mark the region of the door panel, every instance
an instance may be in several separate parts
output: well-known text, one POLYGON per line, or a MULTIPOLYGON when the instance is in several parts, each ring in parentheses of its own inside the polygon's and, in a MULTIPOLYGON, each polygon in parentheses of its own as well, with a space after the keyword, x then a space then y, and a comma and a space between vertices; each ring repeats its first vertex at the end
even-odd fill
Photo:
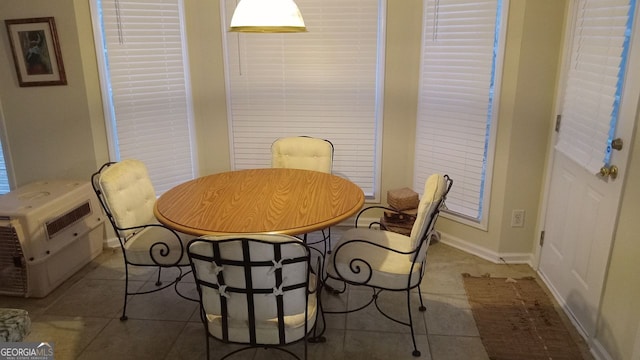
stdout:
POLYGON ((553 175, 551 182, 550 200, 545 223, 545 239, 540 264, 540 271, 554 292, 565 302, 567 307, 587 334, 592 334, 595 328, 596 316, 603 284, 615 219, 609 212, 617 203, 614 190, 609 188, 608 182, 587 172, 584 168, 562 154, 557 152, 554 162, 553 175))

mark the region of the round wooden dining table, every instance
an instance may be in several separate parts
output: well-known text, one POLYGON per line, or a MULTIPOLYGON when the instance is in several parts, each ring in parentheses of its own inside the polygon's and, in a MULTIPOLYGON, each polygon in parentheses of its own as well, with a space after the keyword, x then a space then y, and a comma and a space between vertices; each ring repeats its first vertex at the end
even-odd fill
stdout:
POLYGON ((278 168, 265 168, 225 172, 201 177, 181 184, 169 190, 159 197, 154 208, 154 213, 159 222, 177 231, 197 236, 236 233, 276 233, 292 235, 298 235, 324 229, 341 222, 358 212, 364 204, 364 193, 357 185, 346 179, 327 173, 305 170, 278 168))

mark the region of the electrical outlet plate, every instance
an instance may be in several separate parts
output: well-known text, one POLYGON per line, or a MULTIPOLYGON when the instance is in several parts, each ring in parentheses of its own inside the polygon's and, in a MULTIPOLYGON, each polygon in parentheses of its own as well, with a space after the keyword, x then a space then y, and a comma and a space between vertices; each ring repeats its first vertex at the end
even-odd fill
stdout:
POLYGON ((511 223, 511 227, 523 227, 524 225, 525 211, 523 210, 513 210, 512 212, 511 223))

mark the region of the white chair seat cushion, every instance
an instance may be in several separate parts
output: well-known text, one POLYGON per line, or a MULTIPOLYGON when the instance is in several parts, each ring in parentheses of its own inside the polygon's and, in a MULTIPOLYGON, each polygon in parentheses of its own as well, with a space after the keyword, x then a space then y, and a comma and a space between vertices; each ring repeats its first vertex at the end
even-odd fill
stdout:
MULTIPOLYGON (((286 344, 302 339, 305 335, 305 328, 304 313, 284 316, 286 344)), ((258 321, 256 325, 256 342, 260 344, 279 344, 277 318, 263 321, 258 321)), ((245 343, 249 343, 248 321, 241 319, 235 319, 230 317, 228 322, 229 334, 229 342, 245 343)), ((223 339, 222 328, 222 316, 218 314, 207 314, 208 326, 211 335, 219 339, 223 339)), ((308 294, 307 315, 308 322, 307 331, 312 329, 316 320, 317 306, 316 293, 308 294)), ((315 275, 311 274, 309 280, 311 289, 315 289, 315 275)), ((232 294, 239 296, 244 296, 240 294, 232 294)))
POLYGON ((345 232, 327 261, 326 268, 329 275, 335 278, 341 278, 349 282, 388 289, 401 290, 406 289, 410 276, 411 280, 409 287, 417 286, 420 280, 421 264, 417 262, 412 269, 414 254, 401 254, 384 248, 389 248, 403 252, 412 252, 412 243, 409 237, 394 232, 365 228, 354 228, 345 232), (366 243, 357 241, 349 243, 341 247, 341 245, 353 240, 363 240, 370 243, 366 243), (367 264, 371 267, 369 271, 367 264))
POLYGON ((160 227, 148 227, 130 236, 124 246, 126 252, 127 260, 131 263, 138 265, 157 265, 157 263, 166 265, 172 265, 179 259, 179 266, 186 266, 190 265, 186 249, 186 244, 194 237, 184 234, 180 234, 182 244, 180 244, 175 236, 170 230, 160 227), (168 245, 169 251, 168 256, 164 257, 160 255, 160 252, 166 248, 160 244, 153 249, 154 258, 158 263, 154 262, 150 254, 150 249, 153 244, 158 242, 162 242, 168 245), (184 251, 180 259, 181 245, 184 251))

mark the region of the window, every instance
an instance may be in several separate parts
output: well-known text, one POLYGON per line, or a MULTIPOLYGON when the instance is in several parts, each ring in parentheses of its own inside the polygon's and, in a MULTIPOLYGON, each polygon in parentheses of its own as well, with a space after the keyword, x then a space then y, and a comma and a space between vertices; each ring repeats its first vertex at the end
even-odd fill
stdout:
POLYGON ((192 111, 183 14, 182 0, 91 0, 99 64, 101 69, 101 81, 109 139, 110 155, 113 161, 128 158, 135 158, 144 162, 147 166, 158 195, 180 183, 193 178, 197 174, 192 129, 192 111))
POLYGON ((486 227, 490 183, 495 135, 495 125, 498 91, 500 67, 504 29, 502 17, 507 13, 504 9, 506 0, 424 0, 422 63, 416 138, 416 149, 414 175, 414 188, 422 189, 427 177, 433 173, 444 173, 450 175, 455 183, 447 199, 448 213, 455 214, 457 218, 476 226, 486 227))
POLYGON ((236 4, 236 0, 223 0, 221 4, 225 37, 226 70, 232 165, 236 169, 270 167, 270 146, 278 137, 306 135, 330 140, 335 146, 334 173, 344 175, 361 187, 368 197, 377 196, 379 186, 380 138, 382 109, 384 17, 385 2, 381 0, 296 0, 309 32, 292 34, 250 34, 226 32, 236 4))

